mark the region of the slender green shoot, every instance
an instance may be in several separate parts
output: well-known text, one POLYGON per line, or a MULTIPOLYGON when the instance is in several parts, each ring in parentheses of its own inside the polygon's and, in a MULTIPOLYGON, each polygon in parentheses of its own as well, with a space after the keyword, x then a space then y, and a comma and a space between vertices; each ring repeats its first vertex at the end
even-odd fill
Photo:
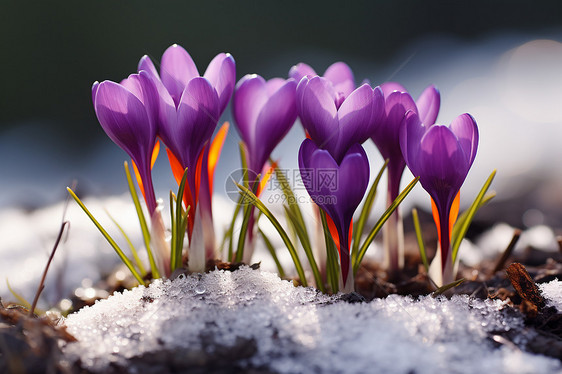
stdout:
POLYGON ((431 295, 434 297, 438 296, 442 294, 446 291, 450 289, 458 286, 463 283, 466 279, 464 278, 462 278, 453 282, 438 288, 438 289, 434 291, 431 295))
POLYGON ((244 199, 248 201, 258 209, 268 218, 280 235, 290 254, 295 265, 296 270, 303 286, 307 286, 307 283, 304 271, 296 250, 289 238, 286 232, 278 221, 271 212, 255 194, 247 188, 239 184, 236 184, 244 198, 244 199))
POLYGON ((410 183, 398 196, 393 202, 387 209, 379 219, 360 248, 360 249, 353 265, 353 269, 354 273, 356 273, 367 250, 370 245, 384 224, 395 210, 417 183, 420 177, 415 177, 410 183))
POLYGON ((106 209, 106 213, 118 229, 127 243, 131 251, 132 256, 139 271, 142 277, 144 278, 146 274, 146 271, 139 256, 137 251, 129 237, 126 233, 122 227, 115 219, 106 209))
POLYGON ((424 266, 427 275, 429 269, 429 265, 427 257, 424 243, 420 225, 417 209, 412 209, 412 215, 414 226, 416 236, 422 262, 424 266))
POLYGON ((359 219, 355 222, 354 227, 352 250, 351 253, 352 257, 352 261, 355 261, 359 247, 361 236, 363 235, 364 227, 368 219, 371 212, 376 195, 378 185, 383 174, 390 160, 387 159, 380 170, 373 183, 366 198, 365 202, 362 208, 359 219))
POLYGON ((458 230, 453 238, 452 253, 452 258, 453 264, 455 263, 458 251, 462 240, 466 234, 467 231, 474 216, 478 210, 496 174, 496 169, 490 175, 484 184, 479 193, 471 205, 466 214, 466 215, 459 224, 458 230))
POLYGON ((182 254, 183 244, 187 227, 187 217, 190 207, 187 207, 185 211, 182 205, 185 188, 187 177, 187 167, 184 171, 182 178, 180 182, 176 199, 172 194, 171 200, 175 200, 175 214, 172 210, 172 234, 171 259, 170 267, 172 272, 182 266, 182 254))
POLYGON ((235 223, 237 217, 241 209, 243 196, 240 196, 236 204, 232 219, 228 230, 227 230, 223 239, 223 243, 220 248, 222 248, 228 239, 229 244, 228 247, 228 257, 227 257, 229 261, 233 261, 234 257, 233 244, 233 235, 235 223))
POLYGON ((248 169, 247 160, 246 148, 245 147, 244 142, 241 141, 239 144, 239 148, 241 160, 242 169, 243 173, 243 181, 244 185, 246 188, 250 188, 249 181, 248 169))
POLYGON ((155 279, 160 278, 160 274, 153 256, 150 244, 150 234, 142 208, 131 175, 128 165, 127 161, 124 162, 124 167, 130 193, 133 200, 138 217, 142 232, 145 246, 147 252, 152 273, 152 278, 155 279))
POLYGON ((13 289, 10 284, 8 280, 8 278, 6 278, 6 282, 8 289, 12 295, 19 303, 21 305, 28 309, 31 307, 31 304, 22 296, 13 289))
POLYGON ((325 288, 323 282, 319 269, 315 260, 312 248, 306 236, 305 229, 298 222, 298 218, 294 216, 294 214, 288 206, 284 206, 287 216, 292 224, 301 243, 310 265, 317 287, 321 292, 325 292, 325 288))
POLYGON ((133 264, 130 260, 124 253, 113 239, 101 225, 94 217, 74 192, 73 190, 67 187, 67 189, 70 194, 98 229, 104 237, 116 252, 120 258, 127 267, 131 272, 135 278, 140 284, 145 284, 142 278, 135 268, 133 264))
POLYGON ((325 212, 319 208, 322 223, 327 254, 326 261, 326 274, 327 282, 331 289, 332 293, 337 293, 339 290, 339 254, 335 244, 329 230, 325 212))
MULTIPOLYGON (((304 240, 307 241, 309 246, 311 246, 309 237, 305 222, 303 218, 302 212, 299 206, 298 201, 294 193, 291 188, 286 176, 284 174, 280 169, 276 167, 275 172, 276 178, 280 185, 284 196, 285 196, 288 206, 291 211, 296 223, 303 228, 304 240)), ((271 158, 269 163, 275 163, 271 158)))
POLYGON ((259 228, 258 227, 258 232, 262 237, 263 240, 266 247, 269 251, 276 265, 280 278, 284 278, 285 276, 285 272, 279 260, 274 247, 269 239, 263 231, 259 228))
MULTIPOLYGON (((459 216, 453 227, 452 236, 452 238, 456 238, 458 236, 460 229, 467 218, 470 209, 467 209, 459 215, 459 216)), ((495 197, 496 195, 495 191, 490 191, 492 192, 487 192, 486 194, 478 206, 477 211, 495 197)))
MULTIPOLYGON (((252 205, 248 204, 244 206, 244 211, 242 225, 240 230, 240 234, 237 246, 237 249, 235 257, 235 262, 241 262, 243 259, 245 244, 250 221, 250 217, 253 212, 252 205)), ((258 175, 252 186, 253 190, 253 195, 255 195, 259 186, 259 182, 260 176, 258 175)))

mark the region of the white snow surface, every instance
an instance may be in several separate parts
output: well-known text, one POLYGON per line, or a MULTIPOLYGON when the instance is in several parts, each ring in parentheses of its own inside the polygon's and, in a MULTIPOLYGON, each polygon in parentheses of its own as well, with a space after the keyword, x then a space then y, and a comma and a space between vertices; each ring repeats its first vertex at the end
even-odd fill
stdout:
MULTIPOLYGON (((255 367, 265 366, 278 373, 411 373, 558 373, 562 372, 560 361, 524 352, 510 343, 495 349, 487 334, 522 327, 522 318, 501 314, 502 303, 498 301, 483 301, 455 295, 452 299, 424 297, 417 301, 407 297, 392 296, 367 303, 349 304, 321 294, 311 288, 296 287, 274 274, 245 267, 235 272, 216 271, 200 276, 181 277, 171 281, 156 281, 148 287, 140 287, 118 294, 69 316, 64 323, 79 342, 68 344, 63 350, 70 360, 79 358, 92 371, 103 372, 110 363, 132 368, 125 360, 147 353, 181 348, 213 350, 212 346, 201 347, 201 333, 213 334, 216 346, 232 346, 239 338, 255 340, 258 352, 242 364, 255 367)), ((556 305, 562 305, 561 282, 555 281, 541 287, 547 296, 556 296, 556 305)))

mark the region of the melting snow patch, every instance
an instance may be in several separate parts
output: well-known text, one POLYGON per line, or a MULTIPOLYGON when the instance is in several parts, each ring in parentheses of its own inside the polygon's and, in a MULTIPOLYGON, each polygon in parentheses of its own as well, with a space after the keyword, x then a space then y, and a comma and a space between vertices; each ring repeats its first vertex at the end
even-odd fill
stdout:
MULTIPOLYGON (((424 374, 442 371, 452 373, 546 373, 561 372, 560 361, 523 352, 514 346, 495 347, 490 338, 491 334, 522 328, 523 322, 519 316, 501 312, 502 303, 498 301, 480 301, 457 295, 451 299, 424 297, 417 301, 407 297, 393 296, 368 303, 349 304, 319 293, 312 288, 294 287, 290 282, 281 280, 275 274, 243 268, 235 272, 216 271, 200 276, 181 277, 173 281, 157 281, 148 287, 140 287, 118 294, 69 316, 65 323, 70 331, 80 342, 66 345, 65 354, 71 360, 79 359, 89 370, 103 372, 112 367, 126 368, 129 372, 143 372, 140 358, 164 356, 172 353, 171 360, 190 360, 193 365, 204 364, 206 358, 221 354, 238 367, 263 368, 280 373, 359 373, 372 372, 424 374), (230 356, 224 354, 225 348, 234 350, 230 356)), ((558 289, 556 295, 559 303, 562 298, 558 289)), ((546 284, 544 292, 551 294, 546 284)))

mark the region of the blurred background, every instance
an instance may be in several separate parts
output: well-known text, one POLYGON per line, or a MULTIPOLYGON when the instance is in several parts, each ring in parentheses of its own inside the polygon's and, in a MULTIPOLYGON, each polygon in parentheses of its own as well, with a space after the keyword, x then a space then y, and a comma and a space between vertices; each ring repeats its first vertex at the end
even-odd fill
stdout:
MULTIPOLYGON (((423 1, 256 1, 165 1, 27 2, 2 0, 0 20, 0 43, 3 59, 0 99, 0 206, 40 207, 63 199, 66 193, 64 187, 76 178, 83 194, 106 195, 126 191, 121 163, 127 156, 107 138, 98 124, 91 103, 90 88, 93 81, 108 79, 118 81, 135 71, 140 56, 147 54, 157 62, 168 45, 179 43, 189 51, 202 73, 217 52, 230 52, 236 60, 238 79, 248 73, 257 73, 269 78, 276 76, 286 77, 291 66, 301 61, 309 63, 320 73, 334 61, 346 61, 355 72, 357 83, 368 78, 374 85, 393 79, 406 86, 416 98, 428 84, 435 83, 442 92, 442 107, 438 121, 447 124, 458 114, 469 111, 476 118, 482 133, 479 154, 467 185, 477 189, 493 168, 500 168, 495 188, 515 187, 507 177, 522 173, 528 181, 538 169, 559 164, 554 157, 544 166, 543 154, 548 151, 562 153, 558 144, 562 113, 562 4, 557 1, 423 1)), ((223 159, 219 165, 217 182, 238 166, 236 131, 232 128, 223 159)), ((277 152, 286 168, 294 166, 302 133, 298 125, 277 152)), ((157 172, 157 187, 167 191, 171 180, 165 161, 157 172)), ((374 169, 381 165, 376 149, 369 146, 374 169)), ((232 121, 228 108, 223 119, 232 121)))
MULTIPOLYGON (((558 1, 429 1, 407 0, 383 1, 157 1, 139 0, 80 2, 64 0, 56 2, 1 0, 0 25, 1 76, 0 87, 0 228, 2 260, 0 275, 6 276, 28 296, 34 294, 25 285, 35 287, 58 229, 66 186, 76 179, 81 197, 105 198, 126 193, 122 162, 128 157, 102 132, 91 105, 91 83, 107 79, 119 81, 135 71, 140 56, 147 54, 157 63, 166 48, 176 42, 188 50, 202 73, 215 54, 229 51, 236 59, 238 80, 247 73, 257 73, 267 78, 286 77, 291 66, 304 61, 321 73, 334 61, 345 61, 352 67, 358 84, 366 78, 374 85, 390 80, 401 82, 416 98, 429 83, 438 86, 443 98, 438 122, 448 124, 456 116, 468 111, 475 117, 480 129, 480 148, 463 190, 463 206, 469 204, 493 169, 499 170, 492 187, 499 193, 493 204, 476 215, 483 226, 501 221, 523 228, 547 224, 559 234, 562 227, 562 66, 562 3, 558 1)), ((78 269, 76 276, 58 270, 56 279, 75 279, 68 287, 76 286, 85 277, 98 278, 103 260, 114 264, 118 258, 107 245, 100 250, 103 240, 82 212, 75 211, 71 217, 74 233, 84 233, 65 245, 70 250, 58 269, 78 269), (77 251, 84 254, 71 259, 77 251)), ((224 183, 229 173, 239 167, 238 135, 232 126, 215 176, 215 193, 224 194, 224 183)), ((295 168, 298 147, 304 136, 298 123, 274 153, 284 168, 295 168)), ((170 188, 177 189, 164 156, 160 157, 154 170, 158 196, 166 196, 170 188)), ((138 230, 133 211, 121 199, 97 201, 97 207, 111 206, 119 219, 133 218, 126 228, 138 230)), ((405 209, 415 204, 428 208, 428 197, 419 185, 405 202, 405 209)), ((383 162, 370 140, 366 145, 374 175, 383 162)), ((0 297, 9 294, 0 278, 0 297)), ((232 121, 231 111, 227 108, 222 120, 232 121)), ((406 172, 403 184, 412 179, 406 172)))

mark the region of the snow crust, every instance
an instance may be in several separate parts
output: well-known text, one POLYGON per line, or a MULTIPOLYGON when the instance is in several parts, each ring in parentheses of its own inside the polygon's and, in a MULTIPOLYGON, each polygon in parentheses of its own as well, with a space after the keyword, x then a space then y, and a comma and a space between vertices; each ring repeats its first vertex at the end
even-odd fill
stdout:
MULTIPOLYGON (((266 367, 278 373, 364 373, 368 372, 401 373, 434 373, 439 371, 453 373, 562 373, 561 363, 556 360, 524 352, 510 344, 495 347, 488 334, 522 328, 523 322, 520 317, 500 312, 502 302, 470 299, 466 296, 456 296, 451 299, 424 297, 417 301, 407 297, 393 296, 368 303, 351 304, 320 294, 312 288, 294 287, 290 282, 281 280, 275 274, 246 268, 233 272, 216 271, 200 276, 181 277, 171 281, 157 281, 148 287, 140 287, 118 294, 69 316, 64 323, 79 342, 66 345, 64 353, 71 360, 80 359, 90 370, 102 372, 112 363, 135 370, 124 360, 151 352, 181 348, 202 349, 209 354, 218 347, 232 346, 241 340, 256 342, 257 352, 241 362, 250 367, 266 367), (202 345, 202 336, 213 336, 213 345, 202 345)), ((557 298, 556 303, 562 304, 561 281, 542 286, 546 294, 557 298)))

